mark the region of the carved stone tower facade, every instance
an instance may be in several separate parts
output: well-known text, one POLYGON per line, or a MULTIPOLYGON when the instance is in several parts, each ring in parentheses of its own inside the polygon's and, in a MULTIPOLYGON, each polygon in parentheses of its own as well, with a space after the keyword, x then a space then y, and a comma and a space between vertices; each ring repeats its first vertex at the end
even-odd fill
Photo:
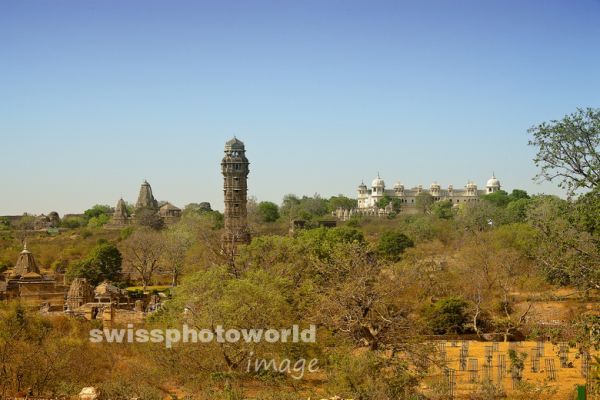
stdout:
POLYGON ((245 148, 244 143, 234 137, 225 144, 225 155, 221 163, 221 167, 224 180, 224 223, 225 231, 222 237, 222 247, 223 253, 231 257, 235 255, 238 244, 246 244, 250 242, 250 235, 247 224, 247 178, 249 171, 249 162, 245 155, 245 148))
POLYGON ((158 203, 152 194, 152 190, 150 184, 145 180, 141 185, 139 194, 138 199, 136 205, 136 209, 145 209, 158 210, 158 203))

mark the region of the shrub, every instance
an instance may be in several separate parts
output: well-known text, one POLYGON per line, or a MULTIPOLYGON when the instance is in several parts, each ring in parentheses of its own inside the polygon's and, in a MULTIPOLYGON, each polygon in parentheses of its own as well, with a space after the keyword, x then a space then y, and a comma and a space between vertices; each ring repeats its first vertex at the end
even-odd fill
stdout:
POLYGON ((426 315, 429 325, 432 331, 437 334, 458 333, 464 333, 464 326, 467 321, 466 308, 468 304, 465 300, 460 297, 449 297, 437 301, 427 310, 426 315))
POLYGON ((406 249, 414 246, 414 242, 404 234, 400 232, 389 231, 384 233, 383 233, 379 240, 377 249, 379 254, 384 258, 393 261, 398 261, 406 249))

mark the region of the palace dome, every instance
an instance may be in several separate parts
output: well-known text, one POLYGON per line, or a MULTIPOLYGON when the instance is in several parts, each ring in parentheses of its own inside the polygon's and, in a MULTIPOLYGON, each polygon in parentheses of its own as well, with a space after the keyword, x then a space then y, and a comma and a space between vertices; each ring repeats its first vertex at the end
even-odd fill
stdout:
POLYGON ((500 181, 496 178, 494 174, 493 175, 487 182, 486 186, 489 187, 500 187, 500 181))
POLYGON ((379 174, 372 182, 372 187, 384 187, 385 185, 384 180, 379 177, 379 174))

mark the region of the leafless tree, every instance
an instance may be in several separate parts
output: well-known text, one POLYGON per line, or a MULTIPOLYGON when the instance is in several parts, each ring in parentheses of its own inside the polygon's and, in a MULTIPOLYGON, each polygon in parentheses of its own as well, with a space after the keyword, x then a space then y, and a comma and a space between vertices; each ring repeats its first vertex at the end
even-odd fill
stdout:
POLYGON ((165 241, 164 263, 171 275, 172 287, 177 286, 179 277, 182 272, 185 262, 187 253, 193 242, 193 234, 192 234, 190 225, 179 224, 169 228, 165 233, 164 231, 165 241))
POLYGON ((132 267, 139 275, 142 281, 144 291, 152 280, 153 274, 158 271, 165 253, 166 247, 164 238, 162 234, 149 228, 140 228, 135 231, 127 240, 123 242, 123 252, 126 263, 132 267))

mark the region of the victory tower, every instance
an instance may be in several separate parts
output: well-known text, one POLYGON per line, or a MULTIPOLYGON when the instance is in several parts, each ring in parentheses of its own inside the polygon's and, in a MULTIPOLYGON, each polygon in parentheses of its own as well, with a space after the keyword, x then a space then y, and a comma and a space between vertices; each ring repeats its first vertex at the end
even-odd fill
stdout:
POLYGON ((246 244, 250 242, 250 236, 247 225, 247 178, 249 171, 249 162, 245 155, 245 150, 244 143, 234 137, 225 144, 225 155, 221 163, 222 172, 224 179, 224 223, 225 231, 222 237, 222 247, 223 253, 233 259, 236 253, 237 244, 246 244))

